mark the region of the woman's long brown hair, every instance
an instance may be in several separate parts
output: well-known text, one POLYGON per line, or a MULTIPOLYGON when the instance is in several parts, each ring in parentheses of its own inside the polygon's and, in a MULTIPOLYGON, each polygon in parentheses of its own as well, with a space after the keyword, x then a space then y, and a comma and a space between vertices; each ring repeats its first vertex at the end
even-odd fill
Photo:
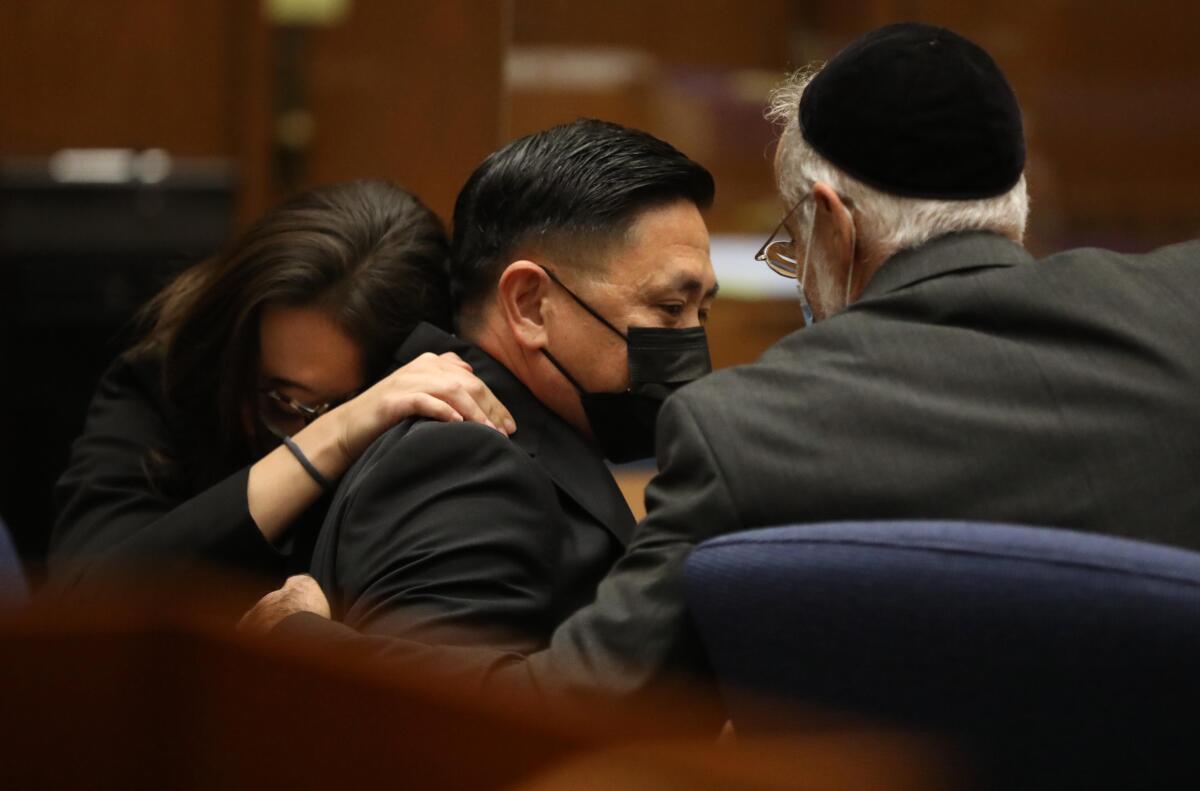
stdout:
POLYGON ((244 429, 242 414, 255 395, 260 315, 267 304, 317 307, 327 312, 362 349, 368 382, 385 373, 393 351, 422 320, 449 327, 449 299, 446 272, 447 241, 441 222, 414 196, 389 182, 361 180, 315 189, 290 199, 266 214, 221 254, 184 271, 146 306, 142 315, 149 327, 146 336, 129 354, 158 356, 162 363, 162 387, 170 412, 167 419, 179 434, 174 456, 153 455, 148 459, 154 480, 166 490, 199 491, 253 460, 253 446, 244 429))

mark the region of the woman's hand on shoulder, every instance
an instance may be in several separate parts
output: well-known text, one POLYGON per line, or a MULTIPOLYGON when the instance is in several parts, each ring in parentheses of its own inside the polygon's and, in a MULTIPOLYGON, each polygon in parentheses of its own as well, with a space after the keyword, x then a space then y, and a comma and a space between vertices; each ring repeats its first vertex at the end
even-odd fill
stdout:
POLYGON ((396 370, 362 393, 329 413, 328 417, 338 422, 338 445, 350 464, 382 433, 400 421, 415 416, 450 422, 472 421, 486 425, 508 435, 517 430, 512 416, 481 379, 475 376, 470 365, 453 352, 441 354, 425 353, 396 370))

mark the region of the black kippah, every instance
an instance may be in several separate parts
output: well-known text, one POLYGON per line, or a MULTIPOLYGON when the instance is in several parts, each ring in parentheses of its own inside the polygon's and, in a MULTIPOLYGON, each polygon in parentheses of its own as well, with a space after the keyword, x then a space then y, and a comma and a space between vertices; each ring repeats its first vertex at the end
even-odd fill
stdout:
POLYGON ((978 199, 1004 194, 1019 181, 1026 160, 1021 115, 1014 93, 992 58, 983 49, 948 29, 917 23, 901 23, 880 28, 859 38, 832 58, 807 86, 798 107, 801 135, 817 152, 846 173, 885 192, 903 196, 942 199, 978 199))

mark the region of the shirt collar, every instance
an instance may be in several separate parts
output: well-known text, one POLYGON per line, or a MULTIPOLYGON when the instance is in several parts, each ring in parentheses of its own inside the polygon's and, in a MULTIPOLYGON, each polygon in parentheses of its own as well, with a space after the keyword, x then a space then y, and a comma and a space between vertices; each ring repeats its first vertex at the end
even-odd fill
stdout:
POLYGON ((901 251, 885 261, 863 291, 860 299, 881 296, 935 277, 975 269, 1013 266, 1034 262, 1033 258, 1022 246, 999 234, 988 232, 966 232, 946 235, 915 248, 901 251))

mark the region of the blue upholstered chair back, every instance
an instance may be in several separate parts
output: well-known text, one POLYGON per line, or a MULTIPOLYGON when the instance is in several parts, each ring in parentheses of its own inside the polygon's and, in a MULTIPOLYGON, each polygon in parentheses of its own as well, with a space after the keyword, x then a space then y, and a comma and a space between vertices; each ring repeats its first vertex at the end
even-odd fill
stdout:
POLYGON ((1141 542, 1062 530, 981 523, 925 522, 845 522, 762 529, 717 538, 697 547, 686 564, 687 601, 722 688, 735 726, 745 734, 789 729, 800 709, 761 705, 765 699, 815 704, 976 739, 1068 740, 1077 744, 1123 744, 1131 750, 1170 750, 1158 736, 1200 716, 1200 554, 1141 542))
POLYGON ((20 560, 4 522, 0 519, 0 608, 24 602, 27 596, 27 589, 20 560))

